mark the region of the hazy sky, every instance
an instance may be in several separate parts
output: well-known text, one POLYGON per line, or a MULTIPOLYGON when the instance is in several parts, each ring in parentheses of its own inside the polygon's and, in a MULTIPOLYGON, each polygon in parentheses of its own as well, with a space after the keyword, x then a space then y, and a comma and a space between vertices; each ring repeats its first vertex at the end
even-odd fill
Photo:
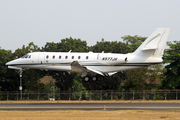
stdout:
POLYGON ((2 49, 11 50, 14 52, 17 48, 20 48, 24 45, 28 46, 28 43, 33 42, 40 47, 44 46, 48 42, 60 42, 61 39, 72 37, 73 38, 79 38, 82 40, 86 40, 89 46, 95 44, 103 38, 107 41, 122 41, 121 37, 125 35, 137 35, 145 37, 149 36, 156 28, 160 27, 167 28, 171 28, 170 34, 168 40, 169 41, 180 40, 180 0, 0 0, 0 46, 2 49))

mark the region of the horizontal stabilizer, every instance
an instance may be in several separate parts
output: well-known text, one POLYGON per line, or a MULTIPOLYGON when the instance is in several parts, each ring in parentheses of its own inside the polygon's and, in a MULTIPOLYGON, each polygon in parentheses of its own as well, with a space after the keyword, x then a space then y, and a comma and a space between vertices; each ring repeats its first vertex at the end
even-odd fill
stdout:
POLYGON ((152 48, 154 47, 150 48, 144 48, 141 50, 156 50, 158 48, 156 47, 152 48))

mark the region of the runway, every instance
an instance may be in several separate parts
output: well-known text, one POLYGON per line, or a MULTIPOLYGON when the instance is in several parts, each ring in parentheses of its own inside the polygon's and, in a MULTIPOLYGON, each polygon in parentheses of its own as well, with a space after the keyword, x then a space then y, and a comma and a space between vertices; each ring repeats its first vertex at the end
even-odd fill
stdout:
POLYGON ((104 106, 106 110, 135 110, 133 109, 142 110, 180 110, 180 103, 0 103, 0 110, 104 110, 104 106))

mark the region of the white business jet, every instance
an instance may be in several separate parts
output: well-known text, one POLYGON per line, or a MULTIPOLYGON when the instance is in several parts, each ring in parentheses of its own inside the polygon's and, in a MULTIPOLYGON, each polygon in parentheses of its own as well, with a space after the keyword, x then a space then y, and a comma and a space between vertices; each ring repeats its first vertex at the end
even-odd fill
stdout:
POLYGON ((102 75, 102 76, 107 75, 111 76, 119 71, 124 71, 137 68, 145 67, 151 65, 157 64, 162 62, 163 60, 162 58, 164 50, 169 33, 170 29, 168 28, 158 28, 145 40, 135 52, 126 54, 104 53, 105 52, 99 53, 95 53, 91 52, 85 53, 79 53, 68 51, 70 52, 37 52, 29 53, 22 57, 18 59, 13 60, 5 64, 9 67, 8 68, 21 70, 29 68, 32 69, 37 69, 52 70, 61 71, 74 72, 81 73, 81 77, 85 77, 85 81, 89 81, 89 77, 85 76, 88 74, 91 74, 94 81, 96 80, 96 76, 97 74, 102 75))

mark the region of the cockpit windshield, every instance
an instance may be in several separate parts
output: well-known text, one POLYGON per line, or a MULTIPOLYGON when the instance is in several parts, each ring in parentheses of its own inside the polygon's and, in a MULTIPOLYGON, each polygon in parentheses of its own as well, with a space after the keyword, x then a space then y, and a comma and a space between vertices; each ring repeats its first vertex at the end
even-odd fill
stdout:
POLYGON ((30 58, 32 56, 27 54, 21 57, 22 58, 30 58))

